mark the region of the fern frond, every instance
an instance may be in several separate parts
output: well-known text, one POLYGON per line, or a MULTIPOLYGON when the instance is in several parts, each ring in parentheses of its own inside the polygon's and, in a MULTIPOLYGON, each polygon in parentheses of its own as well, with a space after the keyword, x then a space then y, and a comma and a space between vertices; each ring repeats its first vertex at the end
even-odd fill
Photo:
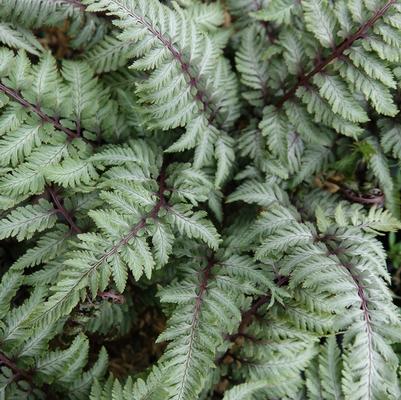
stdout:
POLYGON ((231 333, 239 323, 241 318, 240 309, 244 303, 243 295, 252 293, 256 290, 251 286, 246 284, 246 277, 253 273, 257 278, 265 280, 257 265, 244 258, 234 257, 220 261, 213 258, 206 259, 199 267, 196 262, 184 260, 183 267, 184 278, 181 284, 173 284, 160 293, 162 302, 177 303, 177 308, 169 321, 167 330, 157 340, 169 340, 170 344, 160 362, 164 369, 174 371, 173 375, 167 382, 171 391, 168 399, 195 399, 205 384, 205 371, 209 370, 213 363, 216 350, 221 340, 221 330, 231 333), (223 292, 218 288, 225 288, 230 290, 223 292), (243 268, 244 264, 248 267, 243 268))
POLYGON ((41 45, 33 35, 30 31, 20 28, 9 23, 1 22, 0 25, 0 42, 10 47, 18 49, 24 49, 30 53, 38 56, 43 49, 41 45))
POLYGON ((241 45, 236 54, 236 65, 238 70, 241 74, 241 82, 245 85, 250 88, 250 92, 245 92, 244 96, 253 106, 262 105, 267 96, 268 68, 266 61, 262 59, 261 55, 262 55, 265 43, 264 44, 263 28, 257 25, 253 25, 243 33, 241 45))
POLYGON ((134 57, 133 42, 124 42, 116 38, 114 34, 106 36, 89 51, 84 57, 85 61, 98 73, 114 71, 127 64, 128 60, 134 57))
POLYGON ((3 239, 9 237, 16 237, 18 241, 31 238, 35 232, 39 232, 51 228, 56 222, 56 212, 50 203, 42 199, 35 205, 29 205, 17 208, 9 213, 6 217, 0 220, 0 238, 3 239))
POLYGON ((55 226, 52 230, 44 234, 38 241, 35 247, 29 249, 13 264, 12 268, 18 270, 35 266, 50 261, 60 254, 62 249, 69 237, 67 226, 59 224, 55 226))
MULTIPOLYGON (((175 151, 196 147, 197 155, 195 164, 199 167, 205 165, 211 156, 204 151, 212 149, 221 133, 233 123, 237 116, 236 83, 227 63, 210 38, 201 31, 194 20, 179 8, 170 9, 153 0, 147 3, 122 0, 104 1, 90 0, 88 9, 92 11, 106 11, 122 20, 116 24, 130 29, 120 35, 123 41, 134 41, 135 54, 137 58, 132 67, 138 70, 148 71, 149 75, 146 80, 137 84, 137 90, 141 102, 149 105, 149 115, 153 127, 165 130, 182 126, 187 128, 186 136, 191 136, 190 140, 180 141, 173 146, 175 151), (163 20, 169 20, 175 24, 166 25, 163 20), (196 128, 191 124, 194 119, 198 121, 196 128), (189 38, 186 32, 191 32, 189 38)), ((216 148, 216 158, 220 165, 219 169, 229 169, 232 163, 231 157, 227 157, 216 148)), ((221 179, 227 174, 221 173, 216 185, 222 185, 221 179)))
MULTIPOLYGON (((179 190, 181 181, 173 166, 164 171, 159 172, 157 182, 155 178, 143 182, 133 183, 123 179, 118 180, 105 180, 105 187, 112 190, 106 190, 101 194, 104 204, 102 209, 93 210, 88 213, 97 228, 97 232, 81 234, 77 249, 68 254, 67 259, 64 263, 67 267, 63 273, 61 281, 53 288, 53 292, 45 306, 45 310, 39 319, 54 321, 67 314, 77 305, 81 296, 89 288, 94 298, 99 291, 104 291, 108 284, 111 274, 119 292, 125 289, 129 269, 138 281, 143 274, 150 278, 158 260, 162 267, 167 260, 172 248, 174 233, 203 241, 212 248, 218 248, 219 237, 213 225, 206 219, 203 211, 193 211, 194 205, 182 203, 180 198, 168 198, 167 181, 173 194, 176 183, 179 190), (155 247, 153 251, 149 244, 150 234, 155 247), (159 234, 154 234, 156 229, 159 234)), ((145 176, 149 174, 140 162, 135 164, 145 176)), ((106 159, 102 157, 95 160, 104 163, 106 159)), ((116 158, 115 163, 120 164, 120 158, 116 158)), ((132 145, 141 147, 143 142, 132 145)), ((114 149, 112 155, 114 160, 114 149)))
POLYGON ((0 6, 0 19, 6 22, 11 22, 18 26, 31 29, 46 26, 61 26, 66 19, 70 19, 69 34, 72 39, 71 43, 74 47, 78 48, 84 44, 90 45, 97 42, 104 34, 106 30, 107 22, 96 16, 85 13, 85 9, 80 1, 71 0, 3 0, 0 6))
POLYGON ((0 398, 36 400, 53 397, 75 400, 191 400, 215 398, 261 400, 380 400, 401 398, 399 379, 401 321, 398 308, 400 249, 398 238, 401 190, 399 109, 401 80, 401 5, 395 0, 302 0, 207 0, 2 0, 0 8, 0 140, 0 398), (148 345, 155 334, 159 344, 148 345))

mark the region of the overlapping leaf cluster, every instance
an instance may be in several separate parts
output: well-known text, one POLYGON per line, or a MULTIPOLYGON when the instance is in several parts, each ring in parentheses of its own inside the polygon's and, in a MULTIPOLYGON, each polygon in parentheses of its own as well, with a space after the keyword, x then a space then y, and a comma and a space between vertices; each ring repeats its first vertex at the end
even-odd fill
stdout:
POLYGON ((137 0, 4 0, 0 5, 0 237, 2 244, 0 256, 0 394, 5 399, 66 398, 100 400, 123 399, 277 399, 400 399, 399 368, 400 316, 391 291, 391 273, 387 270, 386 235, 400 229, 400 121, 401 5, 395 0, 301 0, 228 0, 224 2, 137 0), (134 342, 140 303, 166 317, 166 324, 158 339, 163 353, 147 370, 116 378, 106 352, 122 339, 134 342), (65 39, 57 50, 49 38, 53 33, 65 39))

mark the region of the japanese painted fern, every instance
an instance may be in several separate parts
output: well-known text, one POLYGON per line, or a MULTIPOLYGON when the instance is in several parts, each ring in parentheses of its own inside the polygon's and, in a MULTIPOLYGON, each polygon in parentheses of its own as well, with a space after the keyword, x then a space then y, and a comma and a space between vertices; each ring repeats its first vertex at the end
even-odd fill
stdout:
POLYGON ((395 0, 242 0, 212 1, 190 0, 3 0, 0 7, 0 399, 182 400, 201 399, 244 400, 248 399, 375 400, 401 399, 400 372, 401 340, 399 262, 401 130, 399 113, 401 80, 401 4, 395 0))

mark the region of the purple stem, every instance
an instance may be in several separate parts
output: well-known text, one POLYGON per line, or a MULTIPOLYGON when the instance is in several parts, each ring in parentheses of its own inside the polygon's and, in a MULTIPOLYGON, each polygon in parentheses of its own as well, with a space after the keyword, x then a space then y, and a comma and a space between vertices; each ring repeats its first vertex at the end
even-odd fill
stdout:
POLYGON ((357 31, 342 42, 335 48, 330 56, 319 61, 315 68, 307 74, 300 77, 298 81, 291 89, 286 92, 276 105, 280 109, 283 105, 283 104, 294 96, 299 87, 306 86, 308 85, 313 76, 322 71, 330 63, 341 56, 348 48, 352 46, 355 41, 364 37, 369 29, 381 18, 396 1, 397 0, 389 0, 387 3, 377 10, 372 17, 359 27, 357 31))
POLYGON ((214 109, 212 107, 212 99, 200 86, 200 82, 199 77, 192 73, 189 64, 184 59, 183 53, 175 47, 170 39, 166 37, 142 16, 134 13, 122 4, 120 6, 126 13, 128 15, 135 19, 141 24, 167 48, 174 58, 179 64, 182 71, 187 77, 188 84, 196 90, 195 99, 201 102, 203 106, 203 111, 209 114, 208 122, 212 124, 218 113, 218 108, 214 109))
POLYGON ((70 226, 71 230, 75 233, 78 234, 82 233, 81 229, 77 226, 73 220, 72 216, 70 214, 61 203, 60 199, 58 195, 55 190, 48 186, 47 190, 50 195, 55 206, 56 211, 60 213, 63 216, 70 226))
POLYGON ((0 352, 0 365, 2 364, 11 369, 14 373, 16 377, 20 377, 31 383, 32 381, 32 377, 28 372, 18 368, 16 364, 4 354, 0 352))
POLYGON ((60 124, 60 122, 55 118, 49 116, 42 111, 40 107, 31 103, 26 100, 16 91, 12 89, 1 83, 0 84, 0 91, 4 92, 8 96, 12 99, 31 111, 38 115, 43 121, 51 124, 57 129, 63 132, 67 135, 70 140, 71 140, 76 138, 80 136, 75 132, 74 132, 60 124))

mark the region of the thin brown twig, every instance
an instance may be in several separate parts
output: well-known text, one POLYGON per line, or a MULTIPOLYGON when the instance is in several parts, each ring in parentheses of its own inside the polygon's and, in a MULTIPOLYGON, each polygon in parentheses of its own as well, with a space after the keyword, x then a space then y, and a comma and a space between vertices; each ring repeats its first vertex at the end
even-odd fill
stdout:
POLYGON ((384 205, 385 199, 385 195, 381 192, 376 195, 372 195, 368 196, 359 194, 352 190, 347 188, 341 188, 340 191, 344 196, 348 200, 358 203, 366 205, 375 205, 380 207, 384 205))

